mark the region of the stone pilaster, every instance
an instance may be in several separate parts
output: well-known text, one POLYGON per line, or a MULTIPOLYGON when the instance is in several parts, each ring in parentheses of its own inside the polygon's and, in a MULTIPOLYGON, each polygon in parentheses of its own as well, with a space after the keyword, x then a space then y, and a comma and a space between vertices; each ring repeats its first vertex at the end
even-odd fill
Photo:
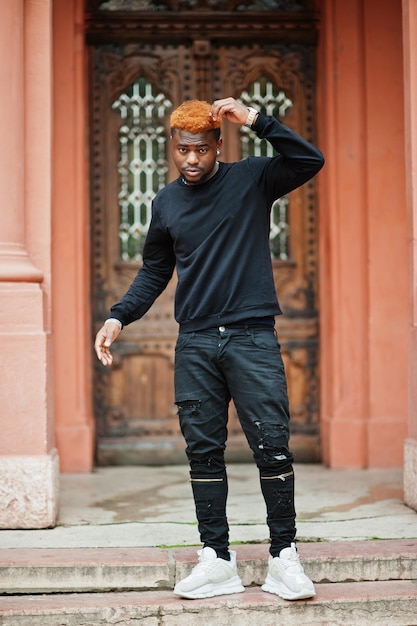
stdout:
POLYGON ((51 0, 0 0, 0 84, 8 87, 0 90, 0 335, 1 357, 0 396, 0 528, 40 528, 54 525, 57 513, 59 461, 54 445, 50 316, 51 301, 50 286, 51 209, 51 38, 51 0))

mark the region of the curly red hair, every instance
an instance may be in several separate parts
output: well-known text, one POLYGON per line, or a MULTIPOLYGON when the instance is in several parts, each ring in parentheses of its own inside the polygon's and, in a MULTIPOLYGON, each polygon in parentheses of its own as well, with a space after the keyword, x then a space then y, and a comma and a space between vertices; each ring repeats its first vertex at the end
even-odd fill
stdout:
POLYGON ((221 119, 213 120, 210 113, 211 109, 211 105, 207 101, 193 100, 185 102, 172 112, 170 119, 170 124, 171 128, 186 131, 195 134, 202 132, 221 128, 221 119))

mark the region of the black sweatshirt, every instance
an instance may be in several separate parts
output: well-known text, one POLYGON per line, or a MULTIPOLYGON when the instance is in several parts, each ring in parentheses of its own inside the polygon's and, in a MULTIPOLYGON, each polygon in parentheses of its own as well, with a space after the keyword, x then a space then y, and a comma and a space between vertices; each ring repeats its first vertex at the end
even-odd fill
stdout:
POLYGON ((182 332, 194 331, 256 318, 281 314, 275 290, 269 244, 270 212, 274 201, 312 178, 323 166, 324 160, 320 151, 274 118, 259 115, 252 129, 262 138, 266 138, 279 154, 274 157, 250 157, 237 163, 220 163, 218 172, 204 183, 188 187, 180 178, 169 184, 156 195, 153 202, 151 223, 143 251, 143 264, 125 295, 111 309, 111 316, 126 325, 142 317, 167 285, 176 264, 178 279, 175 301, 175 316, 182 332))

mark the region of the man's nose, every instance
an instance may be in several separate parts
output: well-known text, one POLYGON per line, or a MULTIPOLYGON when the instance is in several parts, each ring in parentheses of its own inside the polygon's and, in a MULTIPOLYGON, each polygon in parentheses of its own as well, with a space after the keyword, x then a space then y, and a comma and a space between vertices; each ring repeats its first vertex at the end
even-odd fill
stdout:
POLYGON ((194 164, 198 163, 198 156, 196 152, 194 151, 189 151, 187 155, 187 162, 190 164, 194 164))

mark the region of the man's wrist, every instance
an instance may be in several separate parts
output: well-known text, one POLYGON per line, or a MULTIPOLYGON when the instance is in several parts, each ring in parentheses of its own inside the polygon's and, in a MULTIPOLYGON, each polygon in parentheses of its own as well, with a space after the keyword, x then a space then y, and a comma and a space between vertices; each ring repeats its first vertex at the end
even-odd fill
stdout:
POLYGON ((121 321, 116 318, 109 318, 105 320, 104 324, 110 323, 109 322, 118 324, 121 330, 123 327, 123 325, 121 321))
POLYGON ((253 125, 258 115, 258 111, 251 107, 247 107, 248 111, 248 115, 246 120, 244 124, 244 126, 251 128, 252 128, 253 125))

